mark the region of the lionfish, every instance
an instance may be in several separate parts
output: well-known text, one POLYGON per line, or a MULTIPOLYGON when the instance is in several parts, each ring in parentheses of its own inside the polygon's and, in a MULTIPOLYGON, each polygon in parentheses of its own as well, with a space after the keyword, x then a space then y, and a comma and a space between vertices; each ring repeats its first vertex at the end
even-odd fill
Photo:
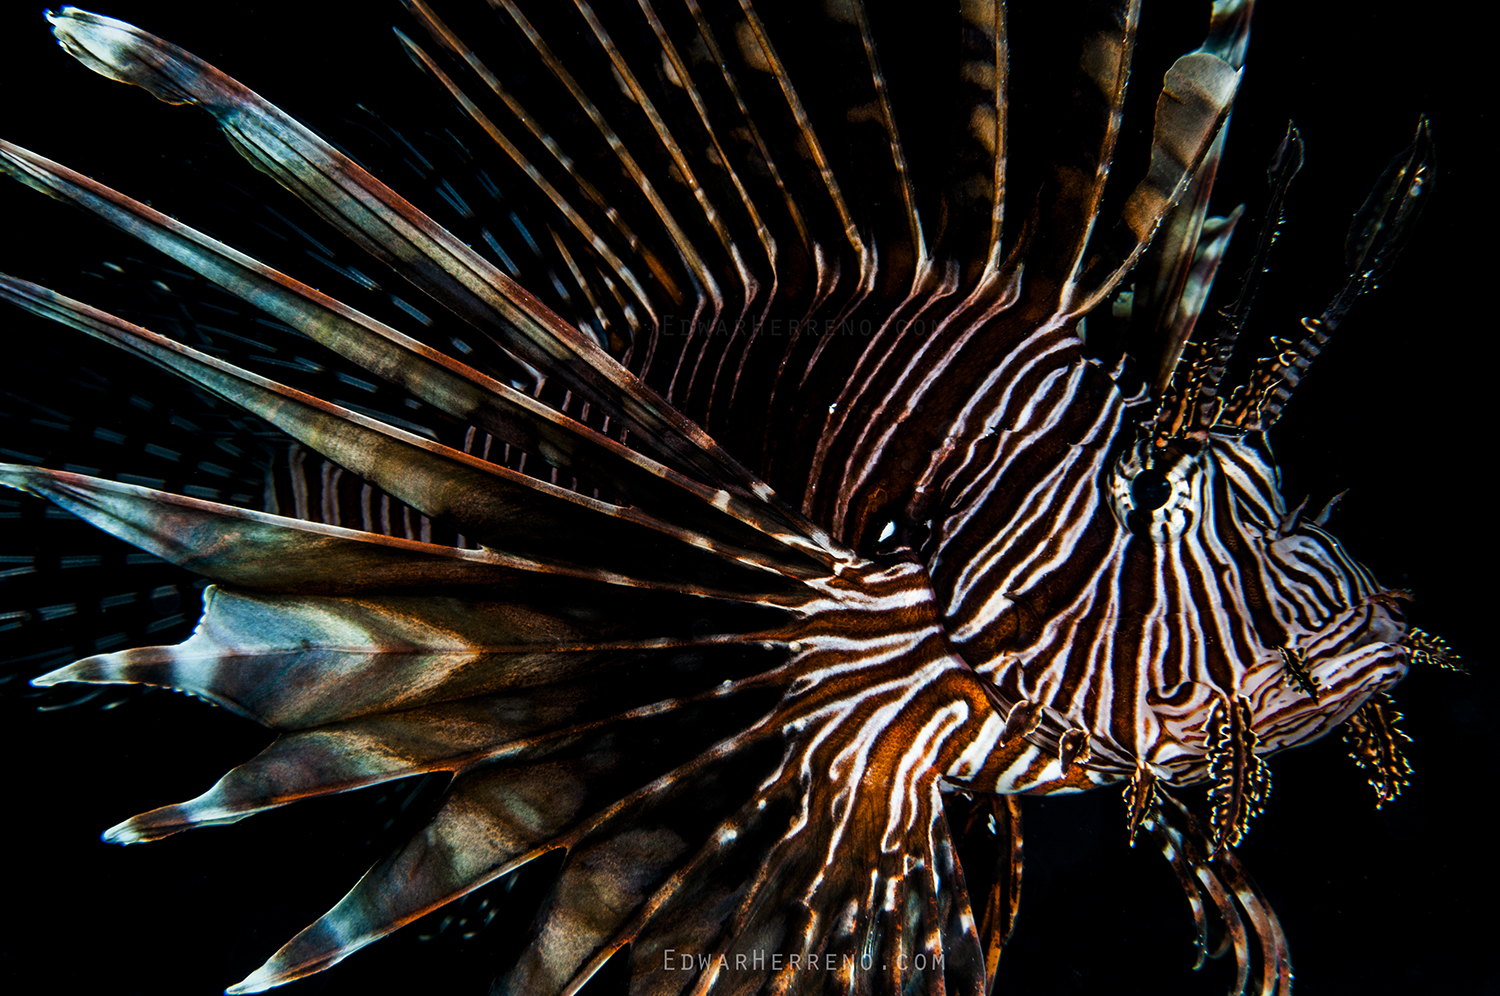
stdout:
POLYGON ((1269 755, 1341 729, 1381 802, 1397 797, 1409 773, 1388 692, 1415 662, 1454 663, 1446 643, 1405 623, 1406 592, 1382 587, 1325 528, 1330 511, 1286 506, 1267 436, 1331 334, 1391 266, 1433 184, 1426 120, 1356 212, 1334 300, 1259 356, 1239 344, 1304 149, 1294 127, 1274 155, 1248 272, 1229 305, 1208 312, 1209 292, 1243 212, 1207 213, 1250 37, 1250 0, 1215 2, 1203 44, 1172 62, 1156 98, 1144 177, 1111 185, 1141 11, 1137 0, 1089 0, 1076 10, 1069 58, 1048 69, 1066 115, 1028 111, 1005 3, 969 0, 903 38, 899 15, 850 0, 789 16, 745 1, 536 6, 497 0, 483 51, 423 0, 403 0, 412 20, 398 43, 487 144, 474 169, 495 211, 439 190, 480 238, 454 235, 313 130, 203 60, 130 24, 68 7, 46 15, 61 46, 95 72, 211 113, 233 148, 378 262, 369 275, 293 228, 343 280, 396 305, 370 314, 63 165, 0 142, 0 171, 140 239, 175 272, 258 308, 275 341, 175 321, 176 339, 16 277, 0 277, 3 298, 184 378, 227 429, 206 432, 242 469, 199 463, 215 488, 4 464, 0 479, 207 581, 198 625, 182 644, 102 650, 33 681, 168 686, 275 730, 276 740, 197 798, 135 816, 104 835, 127 844, 248 817, 299 800, 435 773, 446 781, 421 819, 339 902, 229 992, 256 992, 318 972, 403 926, 551 855, 553 878, 495 992, 576 993, 607 966, 637 993, 989 992, 1018 911, 1022 862, 1021 796, 1120 790, 1123 840, 1159 849, 1187 893, 1199 959, 1233 952, 1236 993, 1289 993, 1292 965, 1281 924, 1234 851, 1270 794, 1269 755), (293 384, 329 367, 349 399, 334 403, 293 384), (1195 809, 1180 790, 1201 784, 1208 803, 1195 809))

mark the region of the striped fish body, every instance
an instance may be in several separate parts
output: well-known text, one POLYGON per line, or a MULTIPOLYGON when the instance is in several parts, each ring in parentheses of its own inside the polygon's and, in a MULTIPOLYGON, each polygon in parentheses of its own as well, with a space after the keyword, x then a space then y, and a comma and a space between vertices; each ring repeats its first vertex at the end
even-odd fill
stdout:
MULTIPOLYGON (((898 142, 901 104, 867 41, 881 24, 856 5, 835 5, 825 26, 832 48, 864 58, 864 78, 824 99, 794 91, 797 44, 752 10, 705 12, 697 44, 734 39, 724 60, 655 40, 655 25, 579 6, 578 25, 619 43, 609 76, 661 146, 616 169, 625 237, 554 176, 525 196, 572 198, 547 227, 525 213, 495 239, 479 293, 455 276, 463 249, 415 225, 421 260, 377 243, 374 253, 501 348, 471 375, 274 276, 220 253, 293 328, 353 320, 322 342, 458 420, 425 436, 247 375, 53 294, 12 283, 7 296, 188 377, 293 435, 253 504, 280 518, 24 467, 6 471, 13 483, 214 580, 197 630, 183 645, 97 655, 43 679, 165 684, 208 698, 280 731, 277 742, 200 798, 126 821, 110 836, 135 841, 426 770, 454 776, 430 817, 338 905, 246 980, 247 991, 319 970, 410 919, 561 848, 568 851, 534 939, 498 984, 518 992, 567 991, 628 948, 636 988, 980 990, 992 977, 1014 913, 1021 828, 1012 796, 1125 785, 1129 834, 1153 836, 1201 901, 1228 917, 1237 959, 1265 993, 1290 988, 1281 929, 1231 852, 1269 789, 1263 757, 1321 736, 1361 711, 1364 730, 1392 718, 1375 697, 1401 678, 1414 654, 1400 594, 1386 591, 1305 511, 1287 509, 1264 434, 1317 347, 1318 328, 1214 395, 1207 331, 1175 357, 1201 305, 1182 288, 1210 280, 1234 219, 1202 223, 1216 144, 1234 94, 1248 10, 1229 8, 1166 85, 1187 118, 1160 111, 1152 166, 1112 231, 1100 205, 1138 13, 1130 5, 1089 7, 1082 67, 1096 101, 1079 109, 1083 169, 1038 170, 1038 209, 1011 198, 1011 221, 999 218, 1002 121, 968 130, 967 164, 989 151, 988 171, 928 173, 898 142), (675 157, 663 129, 688 128, 697 111, 683 82, 718 62, 735 67, 761 135, 675 157), (962 888, 959 813, 994 827, 984 893, 962 888), (1194 818, 1170 789, 1208 782, 1211 805, 1194 818), (738 174, 730 143, 764 143, 738 174), (757 965, 755 951, 798 955, 799 964, 757 965), (849 132, 824 131, 830 104, 841 109, 849 132), (669 975, 672 954, 687 951, 694 971, 669 975), (632 46, 658 45, 653 77, 632 46), (1136 280, 1133 307, 1116 297, 1123 278, 1136 280), (980 220, 935 222, 962 207, 980 220)), ((186 268, 201 242, 166 220, 16 150, 6 171, 144 234, 186 268)), ((219 121, 279 181, 293 187, 309 159, 278 163, 266 150, 286 124, 231 90, 219 121)), ((95 68, 165 92, 121 58, 121 28, 65 14, 56 29, 95 68)), ((963 65, 981 98, 1005 68, 1003 13, 963 8, 963 45, 990 55, 963 65)), ((420 12, 409 50, 443 86, 457 79, 436 14, 420 12)), ((532 46, 535 72, 574 64, 539 47, 558 27, 500 4, 510 40, 532 46)), ((1401 184, 1376 195, 1396 232, 1424 170, 1420 141, 1401 184)), ((556 85, 589 93, 602 120, 618 113, 581 65, 556 85)), ((377 238, 352 206, 330 216, 359 242, 377 238)), ((599 125, 582 102, 561 138, 599 125)))

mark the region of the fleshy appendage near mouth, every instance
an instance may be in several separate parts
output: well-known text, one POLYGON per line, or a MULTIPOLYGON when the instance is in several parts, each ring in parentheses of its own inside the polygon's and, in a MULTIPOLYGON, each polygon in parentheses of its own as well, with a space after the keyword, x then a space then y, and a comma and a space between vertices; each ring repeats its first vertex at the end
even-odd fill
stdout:
POLYGON ((1303 744, 1329 733, 1371 697, 1396 685, 1407 673, 1411 656, 1404 643, 1408 630, 1400 612, 1388 599, 1371 598, 1336 617, 1316 633, 1300 637, 1292 646, 1248 672, 1242 683, 1242 695, 1249 701, 1259 743, 1267 754, 1303 744))

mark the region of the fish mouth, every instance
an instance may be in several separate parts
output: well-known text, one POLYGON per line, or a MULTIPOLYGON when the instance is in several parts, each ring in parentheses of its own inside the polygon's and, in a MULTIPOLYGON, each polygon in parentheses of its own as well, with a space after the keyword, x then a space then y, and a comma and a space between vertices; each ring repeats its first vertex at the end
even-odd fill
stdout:
POLYGON ((1410 591, 1384 589, 1337 615, 1319 630, 1293 639, 1290 646, 1279 650, 1276 657, 1249 671, 1242 684, 1242 694, 1250 703, 1258 742, 1257 753, 1269 754, 1311 742, 1331 732, 1374 695, 1390 690, 1406 676, 1412 657, 1410 633, 1404 610, 1411 600, 1410 591))

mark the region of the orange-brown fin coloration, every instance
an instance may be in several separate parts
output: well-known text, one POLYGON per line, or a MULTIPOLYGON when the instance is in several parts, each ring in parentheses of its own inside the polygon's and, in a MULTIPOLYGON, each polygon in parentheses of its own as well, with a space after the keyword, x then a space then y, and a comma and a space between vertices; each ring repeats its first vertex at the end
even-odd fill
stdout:
MULTIPOLYGON (((888 2, 401 0, 385 54, 424 110, 412 126, 364 108, 353 138, 311 115, 274 77, 118 18, 67 7, 45 14, 61 50, 98 75, 132 85, 143 120, 214 126, 213 171, 244 176, 246 216, 220 227, 212 206, 178 205, 99 166, 0 140, 4 196, 72 207, 71 223, 122 253, 99 279, 0 273, 0 299, 26 348, 64 357, 24 366, 4 397, 0 518, 54 525, 63 543, 117 543, 111 568, 140 566, 149 583, 0 614, 34 694, 128 704, 128 689, 173 689, 264 735, 209 776, 138 770, 143 811, 104 832, 133 859, 345 807, 322 847, 351 840, 339 881, 235 947, 230 993, 340 986, 379 951, 459 922, 464 964, 424 972, 428 989, 516 994, 966 994, 1008 992, 1008 971, 1071 980, 1069 964, 1117 942, 1133 952, 1086 991, 1176 991, 1133 953, 1140 934, 1073 894, 1049 973, 1028 966, 1028 909, 1055 903, 1070 870, 1048 863, 1068 796, 1115 785, 1090 848, 1155 843, 1190 908, 1198 966, 1227 960, 1193 982, 1237 996, 1288 996, 1309 914, 1248 875, 1286 855, 1253 851, 1269 812, 1272 757, 1340 731, 1388 817, 1402 820, 1411 771, 1389 692, 1417 664, 1458 669, 1449 644, 1410 624, 1412 592, 1386 587, 1329 532, 1333 506, 1288 505, 1271 439, 1319 357, 1381 319, 1365 302, 1413 243, 1440 176, 1428 117, 1360 202, 1365 149, 1321 150, 1358 181, 1337 192, 1354 221, 1321 272, 1335 289, 1283 277, 1307 318, 1286 320, 1271 259, 1308 152, 1282 111, 1266 148, 1235 149, 1229 126, 1254 79, 1251 0, 1163 8, 1148 0, 1070 0, 1065 15, 976 0, 932 12, 888 2), (355 827, 363 800, 409 794, 379 832, 355 827), (1261 191, 1232 180, 1236 159, 1263 160, 1280 137, 1261 191), (1023 796, 1026 842, 1044 855, 1023 896, 1023 796), (173 774, 161 799, 144 794, 153 774, 173 774), (42 646, 64 619, 77 638, 42 646)), ((105 565, 104 554, 13 553, 0 550, 0 586, 12 579, 105 565)), ((1311 840, 1332 852, 1374 829, 1320 813, 1311 840)), ((175 941, 111 967, 123 980, 166 971, 175 941)), ((255 882, 255 889, 290 897, 297 881, 255 882)))

